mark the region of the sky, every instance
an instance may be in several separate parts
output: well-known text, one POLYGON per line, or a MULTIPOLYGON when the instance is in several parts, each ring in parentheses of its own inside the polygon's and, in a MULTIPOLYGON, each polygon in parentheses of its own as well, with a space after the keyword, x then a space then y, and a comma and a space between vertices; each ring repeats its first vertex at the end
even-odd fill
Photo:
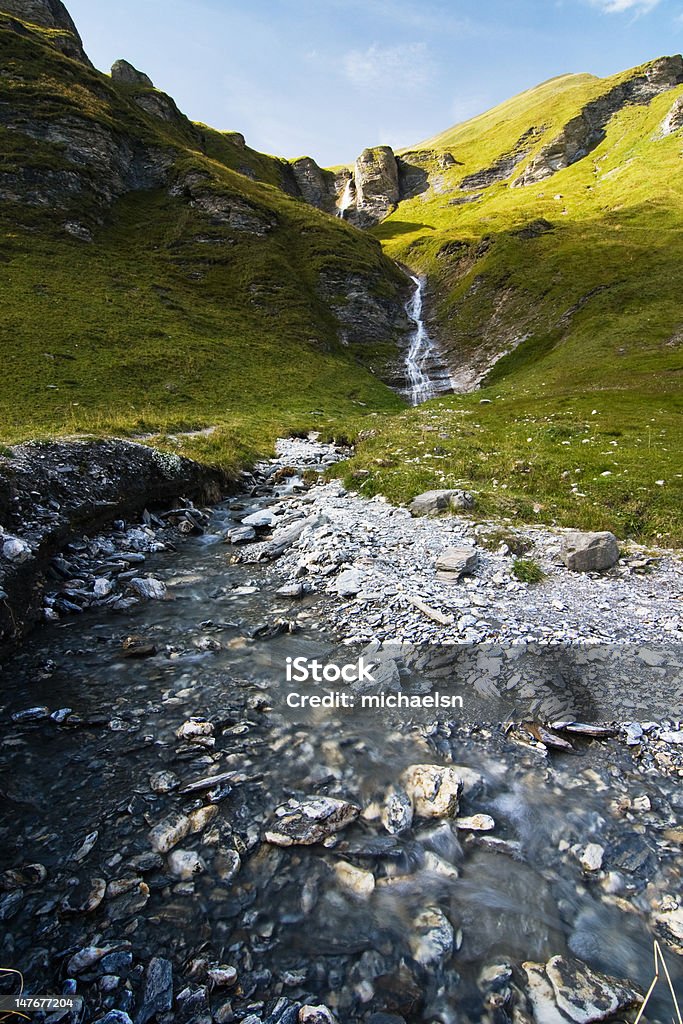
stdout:
POLYGON ((399 148, 416 144, 548 78, 573 71, 605 76, 683 49, 683 0, 66 0, 93 64, 105 71, 121 56, 148 74, 157 87, 169 93, 190 118, 219 129, 241 131, 252 148, 290 158, 309 154, 325 167, 350 162, 367 146, 386 144, 399 148))

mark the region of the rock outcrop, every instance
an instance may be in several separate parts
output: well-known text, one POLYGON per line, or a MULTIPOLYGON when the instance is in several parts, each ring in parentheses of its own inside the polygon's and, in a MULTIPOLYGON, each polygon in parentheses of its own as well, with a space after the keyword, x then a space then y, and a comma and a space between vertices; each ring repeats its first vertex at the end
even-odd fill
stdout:
MULTIPOLYGON (((392 337, 410 330, 411 324, 406 314, 403 303, 397 305, 395 295, 383 297, 377 287, 378 282, 374 282, 366 275, 350 273, 331 267, 322 270, 319 280, 320 294, 340 325, 340 339, 343 344, 381 343, 392 337)), ((410 282, 405 278, 405 298, 407 298, 410 282)))
POLYGON ((138 70, 131 64, 127 61, 123 59, 119 59, 111 66, 111 75, 112 81, 133 85, 140 85, 149 88, 153 88, 153 82, 146 74, 138 70))
POLYGON ((394 210, 400 198, 398 167, 395 155, 389 146, 380 146, 370 149, 365 149, 356 161, 354 172, 356 191, 356 221, 361 226, 379 222, 394 210))
POLYGON ((467 176, 460 183, 460 189, 466 191, 479 190, 508 179, 519 165, 531 152, 535 141, 544 129, 534 126, 524 133, 510 152, 503 155, 489 167, 467 176))
POLYGON ((520 177, 513 184, 513 188, 537 183, 584 158, 602 142, 610 119, 625 106, 631 104, 647 104, 655 97, 683 83, 683 58, 679 55, 658 59, 645 67, 642 71, 585 105, 579 114, 568 122, 560 133, 537 154, 520 177))
POLYGON ((297 187, 297 191, 301 198, 310 205, 329 213, 335 213, 337 197, 335 186, 335 177, 333 173, 322 169, 311 157, 301 157, 290 164, 297 187))
POLYGON ((666 137, 680 130, 683 126, 683 96, 679 96, 676 100, 661 126, 660 138, 666 137))
POLYGON ((65 55, 90 65, 90 61, 85 53, 82 41, 74 23, 61 0, 0 0, 0 22, 3 14, 8 14, 28 23, 55 31, 51 41, 65 55))

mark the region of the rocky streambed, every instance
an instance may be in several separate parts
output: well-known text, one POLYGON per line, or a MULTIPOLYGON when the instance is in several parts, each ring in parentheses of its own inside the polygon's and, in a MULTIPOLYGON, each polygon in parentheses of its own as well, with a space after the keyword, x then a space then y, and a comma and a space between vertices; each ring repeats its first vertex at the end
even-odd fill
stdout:
MULTIPOLYGON (((654 973, 653 938, 661 942, 675 985, 681 986, 683 945, 681 882, 683 734, 675 705, 645 697, 657 714, 645 715, 638 678, 680 700, 680 565, 672 556, 633 552, 607 574, 571 574, 559 561, 561 538, 547 531, 526 531, 547 577, 534 587, 515 579, 509 543, 486 549, 481 530, 460 518, 414 518, 406 511, 345 494, 337 483, 311 485, 308 471, 331 463, 339 454, 313 441, 283 441, 276 461, 258 468, 237 497, 208 511, 187 502, 72 539, 52 562, 43 602, 45 623, 2 669, 0 790, 3 796, 0 965, 22 971, 29 991, 76 994, 78 1005, 51 1018, 78 1021, 355 1022, 538 1022, 633 1020, 654 973), (287 659, 360 651, 381 664, 381 691, 430 694, 434 659, 452 675, 450 652, 474 645, 486 655, 475 675, 495 684, 514 678, 506 666, 511 649, 571 645, 591 640, 588 650, 624 648, 630 685, 622 715, 606 720, 598 699, 593 722, 528 718, 507 726, 437 712, 385 714, 354 707, 288 706, 287 659), (465 576, 435 568, 443 552, 471 545, 478 557, 465 576)), ((644 1019, 669 1022, 674 1011, 667 991, 659 986, 644 1019)), ((511 686, 523 696, 525 678, 511 686)))

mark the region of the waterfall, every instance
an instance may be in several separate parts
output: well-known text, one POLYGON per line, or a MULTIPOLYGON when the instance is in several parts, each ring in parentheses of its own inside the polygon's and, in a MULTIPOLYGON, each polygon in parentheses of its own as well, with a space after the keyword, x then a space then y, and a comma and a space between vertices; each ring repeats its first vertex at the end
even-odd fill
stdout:
POLYGON ((345 212, 356 202, 356 189, 354 177, 350 177, 348 180, 339 202, 337 216, 342 219, 345 219, 345 212))
POLYGON ((405 392, 413 405, 417 405, 440 394, 451 392, 453 387, 449 372, 442 359, 437 346, 429 334, 423 318, 424 281, 417 276, 410 274, 415 286, 415 290, 406 307, 406 311, 414 326, 405 364, 408 385, 405 392))

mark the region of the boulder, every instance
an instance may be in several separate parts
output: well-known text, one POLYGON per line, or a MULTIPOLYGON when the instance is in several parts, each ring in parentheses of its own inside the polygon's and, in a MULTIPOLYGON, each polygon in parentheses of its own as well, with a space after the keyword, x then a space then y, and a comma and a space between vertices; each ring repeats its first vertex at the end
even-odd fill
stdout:
POLYGON ((454 767, 425 764, 421 765, 415 764, 406 769, 402 776, 402 783, 417 815, 424 818, 434 818, 451 817, 457 814, 459 806, 459 798, 463 789, 463 780, 454 767))
POLYGON ((612 568, 619 561, 619 545, 616 537, 611 532, 597 532, 593 533, 571 532, 565 536, 562 548, 562 560, 569 570, 580 572, 601 571, 612 568))
POLYGON ((473 573, 476 569, 478 562, 478 551, 473 547, 464 545, 462 546, 449 548, 442 552, 435 563, 437 571, 447 577, 452 577, 457 580, 464 575, 473 573))
POLYGON ((474 506, 474 499, 470 493, 462 490, 452 489, 428 491, 416 496, 408 506, 410 511, 414 516, 437 515, 448 510, 457 511, 471 510, 474 506))
POLYGON ((314 796, 292 801, 276 810, 274 820, 265 834, 266 841, 278 846, 311 845, 318 843, 334 835, 356 820, 360 812, 360 808, 346 801, 324 796, 314 796))
POLYGON ((111 79, 115 82, 133 85, 140 85, 149 88, 154 88, 152 80, 145 74, 136 69, 134 66, 125 60, 121 59, 115 62, 111 68, 111 79))

